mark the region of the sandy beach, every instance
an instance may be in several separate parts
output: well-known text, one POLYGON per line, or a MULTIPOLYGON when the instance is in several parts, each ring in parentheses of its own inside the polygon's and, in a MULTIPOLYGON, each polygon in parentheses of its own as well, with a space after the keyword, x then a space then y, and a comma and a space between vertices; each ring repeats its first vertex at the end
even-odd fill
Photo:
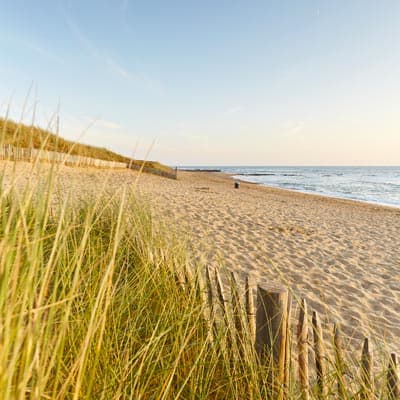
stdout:
MULTIPOLYGON (((106 170, 86 168, 59 167, 56 181, 57 191, 81 198, 98 193, 103 188, 111 193, 123 187, 134 188, 150 202, 157 218, 169 224, 173 230, 188 238, 197 257, 212 266, 220 265, 236 272, 242 279, 248 273, 255 284, 282 283, 290 287, 296 297, 304 297, 308 300, 311 308, 320 312, 326 322, 339 322, 345 334, 358 340, 365 335, 379 337, 392 350, 400 352, 400 209, 258 186, 242 182, 238 190, 234 190, 232 178, 221 173, 181 172, 177 181, 144 174, 138 180, 135 172, 127 170, 106 170)), ((20 162, 15 166, 19 186, 31 179, 38 180, 49 167, 43 164, 41 173, 32 170, 32 164, 20 162)), ((9 183, 13 175, 11 163, 1 162, 1 171, 5 171, 5 186, 9 183)))
POLYGON ((299 297, 305 297, 313 309, 319 311, 324 318, 327 327, 330 322, 340 323, 345 334, 358 340, 365 335, 378 337, 384 340, 392 350, 399 350, 400 320, 400 210, 391 208, 260 186, 241 182, 239 191, 234 189, 232 179, 223 174, 198 172, 181 172, 179 181, 161 181, 147 176, 141 182, 141 188, 164 214, 172 219, 181 230, 189 235, 199 256, 210 265, 220 264, 244 277, 248 273, 255 284, 264 285, 278 282, 288 286, 299 297))

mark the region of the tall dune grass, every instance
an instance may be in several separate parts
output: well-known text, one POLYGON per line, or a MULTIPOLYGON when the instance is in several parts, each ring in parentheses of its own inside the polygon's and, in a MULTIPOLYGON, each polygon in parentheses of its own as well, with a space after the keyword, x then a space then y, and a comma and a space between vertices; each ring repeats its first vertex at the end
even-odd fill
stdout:
POLYGON ((155 223, 145 205, 137 201, 131 193, 118 193, 111 197, 101 197, 78 206, 67 199, 55 203, 52 194, 52 176, 48 175, 46 189, 34 187, 21 191, 1 189, 0 202, 0 398, 5 399, 98 399, 149 398, 172 399, 240 398, 239 393, 248 380, 247 376, 233 367, 231 355, 221 347, 225 340, 223 329, 218 333, 220 339, 210 340, 200 286, 195 281, 183 289, 176 274, 184 266, 195 268, 183 245, 155 223))

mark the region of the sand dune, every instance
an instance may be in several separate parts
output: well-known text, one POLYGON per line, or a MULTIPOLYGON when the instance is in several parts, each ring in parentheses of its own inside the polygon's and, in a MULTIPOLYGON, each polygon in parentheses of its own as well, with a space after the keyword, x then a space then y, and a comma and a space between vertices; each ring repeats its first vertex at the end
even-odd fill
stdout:
MULTIPOLYGON (((239 190, 234 190, 232 180, 223 174, 181 172, 177 181, 146 175, 141 176, 137 189, 144 196, 149 199, 157 216, 168 223, 191 240, 193 249, 197 257, 214 266, 220 263, 227 268, 236 271, 242 278, 249 273, 255 283, 262 285, 279 282, 289 286, 296 296, 307 297, 312 308, 321 312, 327 322, 339 322, 345 334, 358 339, 365 335, 373 335, 385 341, 391 350, 400 351, 400 210, 345 200, 339 200, 242 183, 239 190)), ((112 192, 124 186, 133 187, 137 175, 131 171, 110 171, 62 167, 58 175, 57 184, 60 190, 84 196, 95 193, 107 181, 106 189, 112 192)), ((31 166, 21 162, 18 166, 21 179, 26 180, 31 166)))

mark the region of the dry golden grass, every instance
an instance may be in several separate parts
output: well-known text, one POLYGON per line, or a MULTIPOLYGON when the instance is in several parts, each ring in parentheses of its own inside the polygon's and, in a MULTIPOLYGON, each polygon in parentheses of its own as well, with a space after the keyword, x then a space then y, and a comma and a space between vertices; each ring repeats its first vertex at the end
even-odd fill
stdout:
POLYGON ((147 167, 166 172, 173 173, 171 168, 155 161, 133 160, 104 148, 78 143, 64 139, 49 131, 35 126, 28 126, 24 124, 15 122, 9 119, 0 118, 0 132, 2 136, 1 144, 10 144, 17 147, 27 148, 31 147, 46 150, 55 151, 99 159, 109 161, 123 162, 130 163, 139 167, 145 164, 145 172, 147 167))

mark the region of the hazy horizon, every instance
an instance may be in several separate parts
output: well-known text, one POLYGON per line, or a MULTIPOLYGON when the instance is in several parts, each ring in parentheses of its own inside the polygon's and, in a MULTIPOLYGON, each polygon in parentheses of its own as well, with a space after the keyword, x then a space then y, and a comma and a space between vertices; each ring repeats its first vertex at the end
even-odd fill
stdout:
POLYGON ((183 168, 188 167, 192 168, 195 167, 213 168, 211 167, 238 167, 261 168, 263 167, 268 168, 280 167, 297 168, 295 167, 304 168, 311 168, 315 167, 332 168, 366 168, 370 167, 377 168, 395 168, 400 167, 400 165, 388 165, 384 164, 380 165, 346 165, 342 164, 334 165, 307 165, 273 164, 275 165, 269 164, 186 164, 177 167, 183 168))
POLYGON ((153 1, 142 3, 125 0, 114 2, 43 1, 36 3, 18 0, 3 3, 0 18, 0 49, 5 56, 0 63, 0 115, 4 116, 9 105, 12 117, 18 121, 29 91, 24 121, 30 124, 34 107, 36 123, 45 128, 59 108, 61 136, 108 148, 128 156, 147 157, 170 165, 187 166, 267 166, 400 166, 400 77, 398 73, 400 62, 400 3, 395 1, 380 3, 371 0, 347 2, 303 1, 281 2, 225 0, 214 2, 153 1))

